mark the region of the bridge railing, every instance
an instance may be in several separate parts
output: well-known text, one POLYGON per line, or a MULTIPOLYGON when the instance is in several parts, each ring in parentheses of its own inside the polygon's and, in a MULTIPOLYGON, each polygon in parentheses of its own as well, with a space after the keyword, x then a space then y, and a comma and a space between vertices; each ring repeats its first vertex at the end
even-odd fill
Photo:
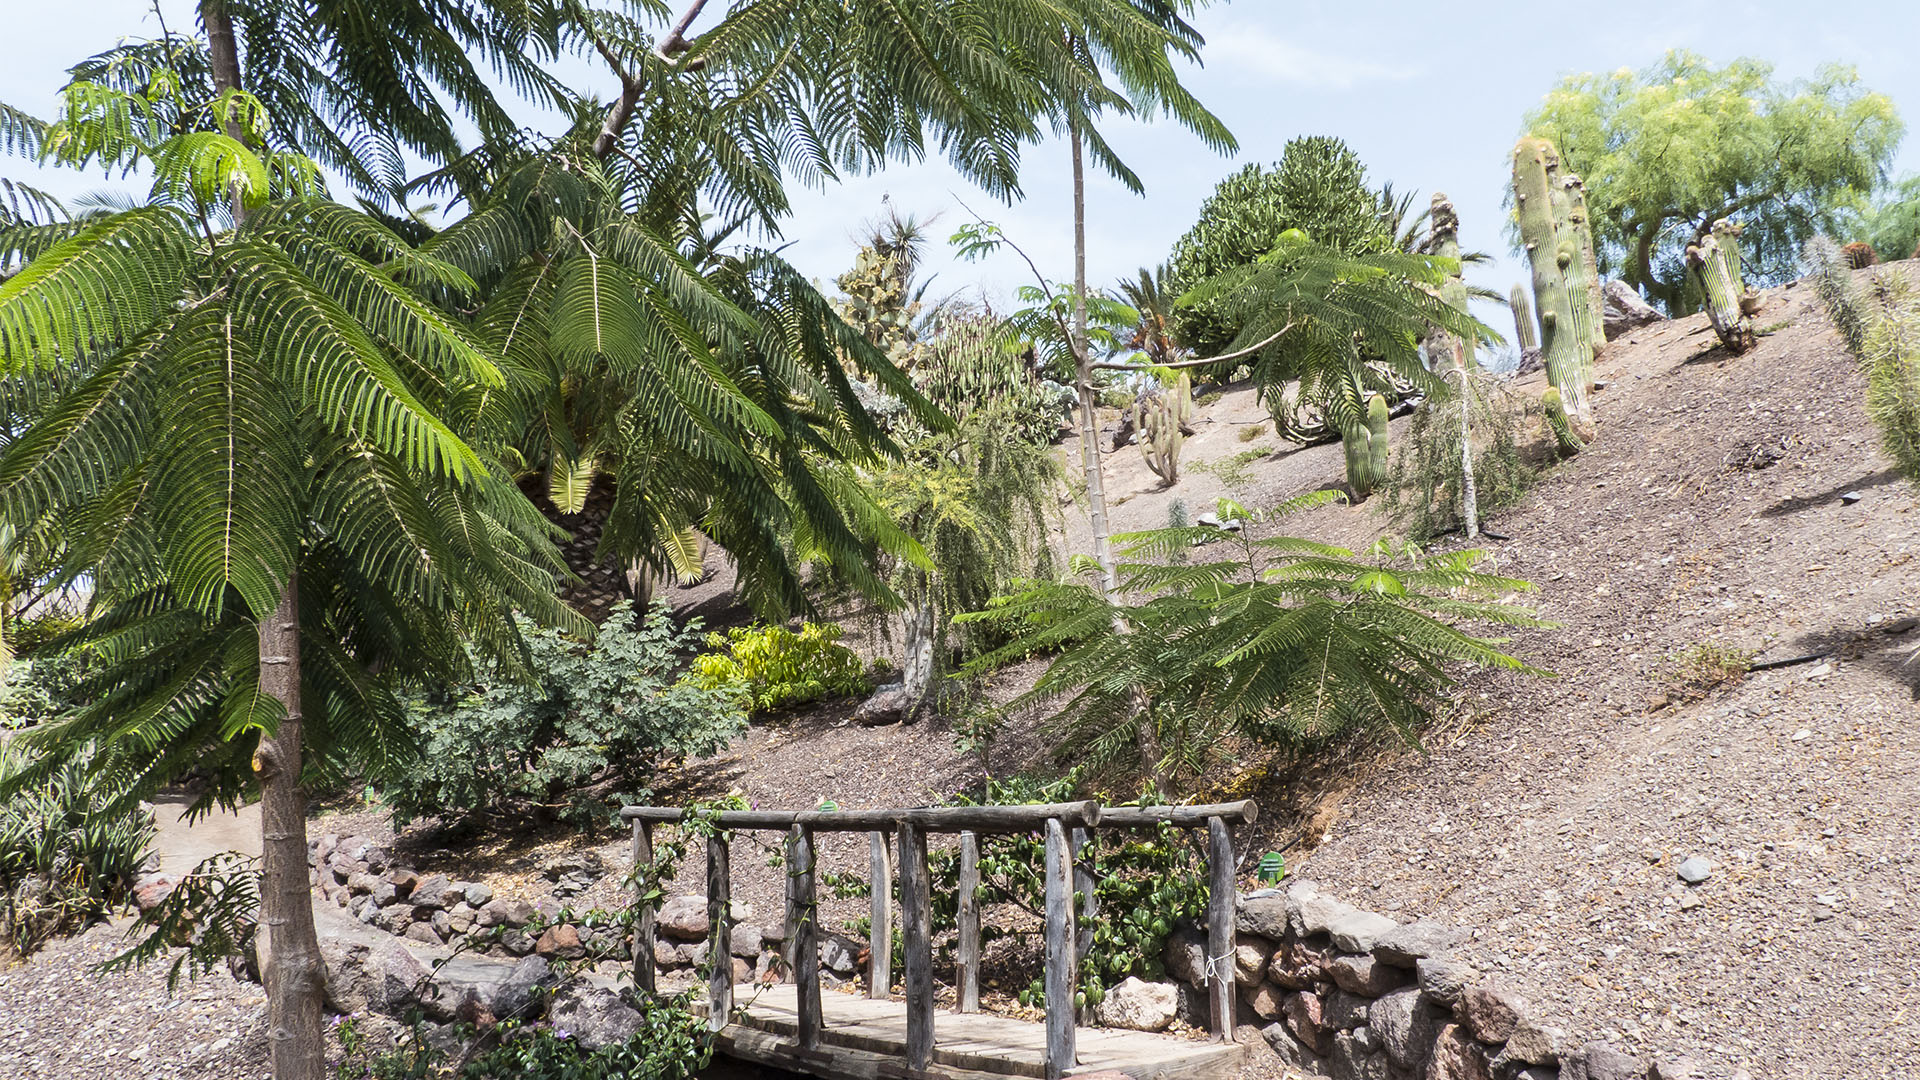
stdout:
MULTIPOLYGON (((731 883, 729 834, 738 831, 784 832, 787 869, 785 961, 796 984, 799 1055, 819 1053, 822 1031, 815 846, 817 832, 870 834, 871 916, 868 993, 877 1000, 891 997, 892 885, 898 871, 907 1023, 906 1067, 913 1074, 931 1069, 935 1042, 929 834, 957 834, 959 845, 956 952, 959 1012, 978 1012, 980 971, 979 836, 987 834, 1042 833, 1045 840, 1045 935, 1046 1077, 1057 1080, 1075 1065, 1076 971, 1091 940, 1077 940, 1077 921, 1095 915, 1095 882, 1078 857, 1094 830, 1156 828, 1163 825, 1208 831, 1208 985, 1211 1025, 1216 1039, 1231 1039, 1234 1015, 1233 944, 1236 891, 1230 826, 1254 821, 1258 810, 1251 801, 1210 805, 1106 808, 1088 801, 1054 804, 865 810, 723 811, 702 816, 714 829, 707 842, 708 956, 719 958, 708 977, 709 1023, 717 1032, 730 1021, 734 1003, 730 937, 731 883)), ((688 812, 674 807, 625 807, 621 814, 632 824, 632 854, 636 867, 653 863, 653 827, 682 822, 688 812)), ((635 986, 654 992, 655 910, 639 903, 633 947, 635 986)))

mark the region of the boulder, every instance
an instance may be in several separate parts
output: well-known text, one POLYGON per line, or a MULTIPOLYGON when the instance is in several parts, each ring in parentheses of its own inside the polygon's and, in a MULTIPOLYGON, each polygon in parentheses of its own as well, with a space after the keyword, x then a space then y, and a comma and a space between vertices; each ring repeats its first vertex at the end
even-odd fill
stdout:
POLYGON ((901 721, 907 718, 915 703, 902 682, 883 684, 855 709, 852 715, 854 722, 866 726, 877 726, 901 721))
POLYGON ((1416 979, 1420 989, 1429 998, 1441 1005, 1452 1007, 1459 1001, 1461 994, 1472 981, 1474 972, 1462 962, 1433 958, 1423 958, 1416 962, 1416 979))
POLYGON ((488 904, 493 898, 493 892, 488 886, 478 883, 469 883, 464 890, 464 901, 476 910, 488 904))
POLYGON ((1561 1063, 1560 1080, 1644 1080, 1648 1069, 1638 1058, 1600 1042, 1589 1042, 1576 1053, 1565 1056, 1561 1063))
POLYGON ((1311 1073, 1324 1075, 1326 1071, 1325 1058, 1300 1042, 1283 1022, 1276 1022, 1261 1029, 1261 1033, 1267 1043, 1284 1064, 1311 1073))
POLYGON ((1514 1032, 1520 1016, 1527 1009, 1527 1001, 1510 982, 1497 975, 1464 990, 1459 998, 1458 1011, 1462 1020, 1475 1038, 1488 1043, 1505 1042, 1514 1032))
POLYGON ((1366 1037, 1356 1032, 1341 1031, 1333 1037, 1331 1053, 1328 1060, 1328 1075, 1335 1080, 1390 1080, 1390 1069, 1387 1057, 1377 1046, 1368 1047, 1366 1037))
POLYGON ((549 1020, 555 1029, 570 1033, 584 1048, 593 1049, 626 1043, 639 1033, 644 1023, 643 1015, 613 991, 597 987, 576 985, 565 988, 555 996, 549 1009, 549 1020))
POLYGON ((1103 1027, 1150 1032, 1162 1031, 1171 1024, 1178 1011, 1179 997, 1177 989, 1173 983, 1147 982, 1131 976, 1107 991, 1095 1012, 1096 1020, 1103 1027))
POLYGON ((419 873, 409 868, 397 867, 392 869, 387 873, 386 878, 392 887, 396 898, 408 898, 421 879, 419 873))
POLYGON ((456 902, 457 898, 451 895, 451 881, 445 874, 434 874, 419 880, 408 899, 415 907, 444 908, 456 902))
POLYGON ((1379 1039, 1392 1064, 1402 1070, 1417 1070, 1424 1067, 1432 1049, 1437 1025, 1435 1008, 1424 1000, 1418 988, 1408 987, 1387 994, 1374 1001, 1368 1011, 1368 1026, 1379 1039))
POLYGON ((1290 941, 1275 952, 1270 959, 1267 975, 1269 981, 1290 989, 1307 989, 1330 978, 1330 970, 1335 954, 1332 944, 1324 938, 1290 941))
POLYGON ((1376 945, 1373 954, 1377 960, 1403 968, 1414 968, 1419 960, 1438 956, 1450 950, 1469 938, 1466 932, 1431 922, 1418 921, 1402 925, 1382 936, 1376 945))
POLYGON ((391 937, 336 916, 315 919, 326 979, 326 1002, 333 1011, 341 1013, 363 1012, 398 1017, 422 1003, 422 994, 433 974, 410 950, 391 937))
POLYGON ((1508 1075, 1532 1066, 1552 1066, 1558 1062, 1558 1050, 1565 1040, 1565 1035, 1560 1029, 1539 1024, 1523 1014, 1492 1063, 1497 1074, 1508 1075))
POLYGON ((1330 970, 1334 983, 1343 990, 1367 997, 1378 997, 1408 982, 1408 974, 1404 969, 1381 962, 1369 955, 1355 956, 1338 956, 1331 962, 1330 970))
POLYGON ((1265 977, 1272 945, 1262 938, 1251 936, 1240 936, 1234 952, 1234 978, 1237 986, 1243 988, 1258 985, 1265 977))
POLYGON ((1236 916, 1236 932, 1241 935, 1251 934, 1277 941, 1285 938, 1288 928, 1288 897, 1278 892, 1264 891, 1262 895, 1240 899, 1236 916))
POLYGON ((709 932, 708 903, 706 897, 693 895, 681 895, 673 898, 665 903, 656 916, 656 929, 662 935, 685 941, 696 941, 705 939, 709 932))
POLYGON ((1665 320, 1663 315, 1644 301, 1633 287, 1619 279, 1611 279, 1602 286, 1603 310, 1603 329, 1605 338, 1610 341, 1636 328, 1665 320))
POLYGON ((562 924, 547 928, 538 939, 535 945, 535 954, 550 959, 574 960, 583 957, 586 952, 578 929, 572 925, 562 924))
POLYGON ((824 937, 819 944, 820 960, 822 967, 843 978, 848 978, 861 970, 860 956, 865 946, 839 935, 831 934, 824 937))
POLYGON ((1336 1030, 1346 1030, 1364 1027, 1367 1022, 1368 999, 1341 989, 1335 989, 1326 999, 1323 1015, 1327 1026, 1336 1030))
POLYGON ((524 901, 509 901, 496 898, 481 906, 477 916, 477 925, 484 929, 495 927, 521 927, 532 921, 536 910, 524 901))
POLYGON ((1490 1065, 1485 1051, 1469 1034, 1461 1024, 1448 1023, 1440 1029, 1426 1073, 1426 1080, 1492 1080, 1490 1065))
POLYGON ((444 937, 430 921, 417 921, 409 924, 406 929, 404 935, 407 939, 417 941, 429 945, 439 945, 444 944, 444 937))
POLYGON ((1167 971, 1176 981, 1195 986, 1201 985, 1206 962, 1205 936, 1191 927, 1182 926, 1175 929, 1166 940, 1163 953, 1163 959, 1167 971))
POLYGON ((162 874, 148 874, 137 879, 133 895, 136 906, 143 913, 151 911, 165 901, 172 893, 176 887, 176 881, 170 876, 162 874))
POLYGON ((508 954, 518 957, 527 955, 533 952, 535 942, 533 938, 523 930, 518 928, 504 930, 500 937, 500 945, 508 954))
POLYGON ((1331 920, 1327 930, 1335 946, 1343 952, 1359 954, 1370 954, 1383 938, 1398 929, 1399 924, 1386 916, 1364 911, 1352 910, 1331 920))
POLYGON ((1317 1054, 1324 1056, 1332 1050, 1331 1032, 1324 1022, 1324 1006, 1319 994, 1304 991, 1288 994, 1281 1009, 1288 1029, 1304 1045, 1317 1054))
MULTIPOLYGON (((1278 1020, 1283 1016, 1287 991, 1269 982, 1264 982, 1241 995, 1243 1005, 1266 1021, 1278 1020)), ((1210 1013, 1211 1007, 1204 990, 1198 991, 1203 1011, 1210 1013)))
POLYGON ((765 935, 758 925, 744 923, 732 927, 729 937, 730 953, 735 957, 749 959, 757 958, 763 947, 765 935))

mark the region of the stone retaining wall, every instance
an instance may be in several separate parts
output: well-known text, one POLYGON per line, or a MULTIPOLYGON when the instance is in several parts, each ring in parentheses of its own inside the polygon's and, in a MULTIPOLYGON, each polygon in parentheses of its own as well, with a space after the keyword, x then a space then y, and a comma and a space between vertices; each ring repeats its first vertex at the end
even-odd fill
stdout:
POLYGON ((1537 1019, 1520 989, 1498 975, 1481 977, 1454 952, 1468 934, 1424 921, 1403 925, 1331 898, 1307 881, 1279 890, 1263 890, 1240 900, 1234 955, 1208 962, 1203 934, 1188 929, 1168 941, 1166 968, 1187 988, 1183 1000, 1201 1002, 1209 973, 1235 980, 1243 1025, 1254 1025, 1282 1058, 1301 1068, 1340 1080, 1679 1080, 1693 1075, 1684 1064, 1648 1063, 1600 1042, 1579 1043, 1537 1019))

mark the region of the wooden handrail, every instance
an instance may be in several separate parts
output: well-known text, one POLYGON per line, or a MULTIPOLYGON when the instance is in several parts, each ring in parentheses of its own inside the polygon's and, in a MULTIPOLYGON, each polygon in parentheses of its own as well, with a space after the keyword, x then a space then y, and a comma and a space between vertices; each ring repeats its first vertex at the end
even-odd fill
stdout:
MULTIPOLYGON (((1097 801, 1031 805, 931 807, 881 810, 721 811, 705 816, 719 829, 784 832, 799 824, 815 832, 892 832, 908 824, 924 833, 954 833, 965 831, 992 833, 1039 831, 1051 820, 1058 820, 1068 827, 1098 827, 1103 812, 1097 801)), ((628 806, 621 810, 623 819, 658 824, 679 823, 689 814, 682 808, 628 806)))
MULTIPOLYGON (((979 1010, 980 914, 977 901, 980 834, 1042 832, 1045 841, 1046 1027, 1045 1077, 1058 1080, 1076 1066, 1076 994, 1083 955, 1077 923, 1096 914, 1093 878, 1080 856, 1094 829, 1205 828, 1208 834, 1208 986, 1215 1038, 1231 1038, 1234 1006, 1232 944, 1237 897, 1230 825, 1254 822, 1258 809, 1252 801, 1206 805, 1103 808, 1094 801, 1039 805, 936 807, 885 810, 721 811, 705 818, 720 829, 707 839, 708 957, 708 1025, 717 1032, 730 1023, 734 1002, 729 832, 736 831, 786 832, 786 965, 797 983, 799 1055, 818 1054, 823 1034, 818 956, 815 833, 869 832, 871 881, 869 995, 883 999, 891 996, 892 892, 898 874, 905 964, 908 1075, 925 1074, 933 1067, 934 1039, 929 833, 959 833, 958 1008, 963 1012, 979 1010)), ((632 824, 635 867, 653 859, 653 826, 686 821, 687 810, 660 807, 624 807, 621 815, 632 824)), ((642 904, 634 925, 634 983, 647 992, 655 988, 655 922, 653 904, 642 904)), ((646 882, 635 873, 637 905, 646 882)))

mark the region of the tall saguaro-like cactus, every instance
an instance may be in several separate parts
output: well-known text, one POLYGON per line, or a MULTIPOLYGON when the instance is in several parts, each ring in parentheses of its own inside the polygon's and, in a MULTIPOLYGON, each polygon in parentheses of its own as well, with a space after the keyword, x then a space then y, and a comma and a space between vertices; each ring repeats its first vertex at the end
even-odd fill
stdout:
POLYGON ((1729 352, 1737 355, 1752 347, 1755 339, 1751 319, 1752 309, 1757 307, 1758 297, 1744 288, 1738 239, 1739 225, 1724 219, 1715 223, 1710 233, 1686 249, 1686 262, 1703 286, 1709 319, 1720 339, 1729 352))
POLYGON ((1516 340, 1524 361, 1528 354, 1538 354, 1540 346, 1537 325, 1527 289, 1523 283, 1515 283, 1510 292, 1510 305, 1516 324, 1516 340))
MULTIPOLYGON (((1569 220, 1575 201, 1561 181, 1558 153, 1549 140, 1529 136, 1519 141, 1513 153, 1513 182, 1516 208, 1522 240, 1528 253, 1541 328, 1541 347, 1550 382, 1559 390, 1569 414, 1584 422, 1591 423, 1589 393, 1593 355, 1599 327, 1594 319, 1587 284, 1588 272, 1578 226, 1569 220)), ((1578 200, 1584 224, 1584 197, 1578 200)))

